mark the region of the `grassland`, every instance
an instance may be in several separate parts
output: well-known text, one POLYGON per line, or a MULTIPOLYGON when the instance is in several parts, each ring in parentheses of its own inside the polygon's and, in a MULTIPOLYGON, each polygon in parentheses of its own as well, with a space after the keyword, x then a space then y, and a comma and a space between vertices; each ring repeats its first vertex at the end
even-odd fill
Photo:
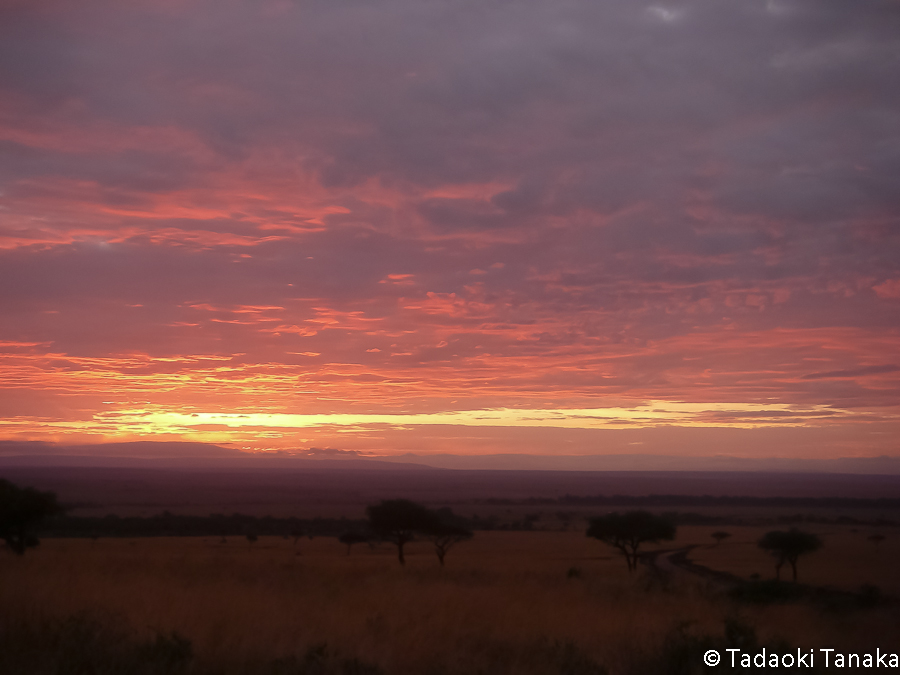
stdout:
MULTIPOLYGON (((900 596, 900 576, 897 572, 897 563, 900 558, 900 536, 892 529, 870 527, 823 525, 807 525, 802 529, 816 534, 826 543, 823 550, 799 559, 799 582, 814 586, 854 592, 864 586, 873 586, 890 595, 900 596), (886 539, 876 544, 868 539, 874 534, 882 534, 886 539)), ((733 535, 720 545, 704 546, 693 550, 690 557, 695 562, 714 569, 729 572, 745 579, 759 577, 765 579, 774 576, 774 559, 756 546, 758 541, 766 531, 787 527, 735 527, 719 528, 683 528, 682 540, 710 541, 711 531, 724 530, 733 535)), ((784 569, 784 578, 789 578, 790 570, 784 569)))
MULTIPOLYGON (((616 552, 578 532, 484 532, 450 552, 444 570, 425 543, 413 544, 403 569, 390 546, 355 546, 350 556, 333 538, 294 541, 266 536, 251 546, 245 539, 192 538, 49 540, 22 558, 0 553, 0 670, 6 673, 146 673, 399 674, 445 675, 504 674, 628 675, 701 672, 702 647, 736 640, 810 648, 829 646, 851 650, 894 648, 900 613, 893 604, 833 610, 803 602, 749 605, 734 600, 710 581, 678 573, 670 577, 646 568, 630 577, 616 552), (100 652, 118 649, 125 643, 136 645, 129 655, 107 658, 100 652)), ((897 587, 892 565, 899 551, 893 535, 877 546, 866 540, 867 531, 832 526, 820 532, 827 548, 800 561, 801 581, 844 588, 873 583, 893 592, 897 587)), ((711 547, 711 528, 687 527, 666 548, 703 544, 690 554, 698 563, 744 575, 772 576, 772 561, 753 547, 759 529, 731 527, 732 539, 711 547)))

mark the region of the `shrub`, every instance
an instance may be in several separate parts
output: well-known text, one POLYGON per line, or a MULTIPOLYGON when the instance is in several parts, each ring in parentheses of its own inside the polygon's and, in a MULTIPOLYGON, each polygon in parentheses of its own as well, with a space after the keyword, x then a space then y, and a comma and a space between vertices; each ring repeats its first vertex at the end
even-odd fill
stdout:
POLYGON ((4 627, 0 634, 0 672, 57 675, 119 675, 125 673, 132 675, 179 675, 187 670, 193 658, 192 646, 189 640, 174 632, 157 634, 151 640, 142 640, 122 626, 122 622, 114 617, 90 613, 81 613, 65 619, 47 619, 31 623, 22 622, 4 627))

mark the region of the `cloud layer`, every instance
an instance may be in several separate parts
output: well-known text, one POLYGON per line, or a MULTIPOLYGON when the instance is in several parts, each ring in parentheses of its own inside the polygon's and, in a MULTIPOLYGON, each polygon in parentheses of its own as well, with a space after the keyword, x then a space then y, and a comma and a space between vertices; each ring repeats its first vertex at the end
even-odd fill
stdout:
MULTIPOLYGON (((900 7, 889 1, 771 0, 729 4, 710 0, 643 5, 632 2, 274 1, 61 2, 6 2, 0 11, 0 430, 6 438, 94 440, 166 435, 262 448, 309 444, 379 450, 440 448, 424 420, 493 410, 558 411, 646 410, 654 402, 692 406, 690 417, 630 416, 632 426, 841 428, 831 453, 897 453, 890 440, 900 413, 900 7), (353 416, 353 423, 286 426, 189 425, 191 415, 353 416)), ((484 450, 505 450, 521 442, 513 432, 484 443, 484 450)), ((602 435, 577 442, 580 453, 601 450, 602 435)), ((711 434, 699 453, 728 450, 711 434)), ((790 455, 796 442, 787 434, 777 452, 790 455)))

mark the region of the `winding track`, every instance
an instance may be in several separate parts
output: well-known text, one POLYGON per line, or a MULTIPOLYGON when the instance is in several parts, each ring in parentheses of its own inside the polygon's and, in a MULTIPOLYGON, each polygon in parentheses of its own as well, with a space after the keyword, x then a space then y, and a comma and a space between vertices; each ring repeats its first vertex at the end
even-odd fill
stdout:
MULTIPOLYGON (((661 574, 670 575, 678 570, 714 583, 723 588, 734 588, 744 584, 752 583, 730 573, 712 569, 689 560, 688 556, 692 550, 702 545, 694 544, 685 547, 648 552, 640 556, 640 561, 661 574)), ((839 606, 863 606, 882 605, 895 606, 900 604, 900 598, 879 593, 874 597, 863 592, 855 592, 831 588, 810 586, 795 583, 790 585, 799 592, 796 597, 839 606)))
POLYGON ((729 573, 712 569, 689 560, 688 556, 693 549, 700 547, 697 543, 682 548, 654 551, 643 554, 640 558, 641 562, 665 574, 670 574, 676 570, 680 570, 699 577, 725 585, 731 585, 743 582, 740 578, 729 573))

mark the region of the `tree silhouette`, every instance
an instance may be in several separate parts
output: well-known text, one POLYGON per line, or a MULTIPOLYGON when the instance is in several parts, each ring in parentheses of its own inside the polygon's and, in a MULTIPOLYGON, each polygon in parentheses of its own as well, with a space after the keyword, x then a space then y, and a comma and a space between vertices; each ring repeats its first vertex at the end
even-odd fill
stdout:
POLYGON ((473 537, 473 532, 466 527, 465 520, 455 515, 450 508, 445 508, 432 513, 434 518, 429 530, 424 533, 432 541, 441 566, 444 567, 444 557, 450 549, 458 543, 465 541, 473 537))
POLYGON ((710 536, 716 540, 716 546, 718 546, 723 540, 731 537, 730 533, 723 531, 715 531, 710 536))
POLYGON ((883 534, 877 533, 869 536, 867 539, 874 544, 877 545, 884 541, 886 537, 883 534))
POLYGON ((405 566, 404 548, 406 544, 415 539, 416 534, 428 534, 436 524, 435 514, 424 506, 405 499, 383 501, 379 504, 369 506, 366 511, 370 527, 380 538, 397 546, 399 563, 405 566))
POLYGON ((23 555, 27 549, 38 545, 39 541, 33 533, 33 528, 45 519, 62 513, 64 509, 58 504, 55 493, 39 491, 33 488, 21 488, 8 481, 0 479, 0 537, 17 555, 23 555))
POLYGON ((350 531, 341 534, 338 538, 338 541, 347 546, 347 555, 349 556, 351 552, 351 548, 354 544, 367 542, 371 538, 362 532, 350 531))
POLYGON ((288 535, 293 539, 294 547, 298 544, 299 539, 305 535, 305 531, 299 527, 293 527, 288 535))
POLYGON ((765 534, 758 542, 759 547, 776 557, 776 578, 780 580, 780 570, 785 562, 789 563, 792 569, 793 582, 797 582, 797 561, 800 555, 811 553, 822 547, 822 542, 816 535, 793 528, 788 531, 771 531, 765 534))
POLYGON ((635 571, 637 567, 639 547, 646 542, 654 543, 662 540, 672 540, 676 532, 676 525, 670 520, 645 511, 633 511, 622 514, 613 513, 590 520, 586 534, 618 549, 625 557, 629 572, 635 571))

